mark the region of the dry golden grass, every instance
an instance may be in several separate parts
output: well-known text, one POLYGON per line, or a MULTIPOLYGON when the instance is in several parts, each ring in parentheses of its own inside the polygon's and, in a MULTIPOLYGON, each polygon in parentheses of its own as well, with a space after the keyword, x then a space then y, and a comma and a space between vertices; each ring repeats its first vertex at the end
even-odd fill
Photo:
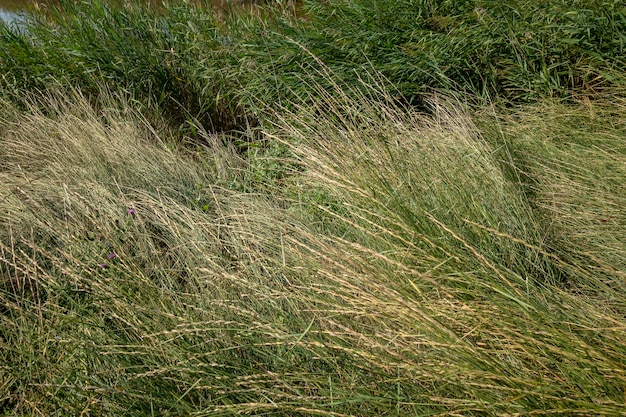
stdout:
MULTIPOLYGON (((475 115, 454 100, 433 97, 430 117, 397 107, 389 97, 373 88, 370 96, 354 101, 338 89, 311 106, 294 106, 272 117, 264 135, 291 148, 294 169, 272 187, 253 185, 241 187, 258 161, 246 161, 217 140, 193 153, 171 146, 166 133, 152 129, 120 99, 104 95, 95 106, 75 91, 64 97, 55 95, 19 111, 4 102, 0 133, 0 300, 0 408, 15 414, 168 415, 231 415, 235 414, 318 415, 621 415, 624 405, 626 338, 621 276, 623 217, 617 208, 625 192, 618 179, 623 160, 623 125, 608 125, 625 106, 594 107, 594 117, 551 104, 552 123, 570 112, 592 132, 565 147, 557 130, 546 128, 547 110, 529 110, 514 118, 475 115), (615 223, 593 223, 595 212, 615 223)), ((561 131, 578 132, 566 117, 561 131)))

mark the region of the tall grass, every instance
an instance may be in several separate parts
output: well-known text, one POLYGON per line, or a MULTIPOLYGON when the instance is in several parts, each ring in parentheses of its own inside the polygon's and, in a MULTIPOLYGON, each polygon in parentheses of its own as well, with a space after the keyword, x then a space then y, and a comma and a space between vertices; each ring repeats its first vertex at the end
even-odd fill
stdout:
POLYGON ((490 101, 502 98, 516 102, 532 101, 547 96, 568 97, 572 92, 598 90, 618 83, 625 58, 626 7, 613 0, 568 2, 564 1, 499 2, 485 1, 462 2, 353 0, 345 1, 306 2, 302 13, 283 2, 265 2, 251 14, 231 13, 218 19, 208 6, 196 6, 194 2, 175 2, 160 9, 136 4, 113 7, 104 2, 63 2, 46 17, 40 16, 23 24, 26 29, 19 34, 3 26, 0 32, 0 67, 3 73, 1 84, 19 96, 25 91, 43 90, 52 83, 77 85, 96 94, 101 84, 131 93, 145 111, 169 116, 177 127, 199 122, 212 131, 241 131, 256 123, 260 111, 284 106, 296 97, 306 97, 310 92, 302 78, 310 75, 310 82, 331 88, 312 68, 318 68, 316 60, 332 68, 334 80, 350 90, 360 86, 356 76, 366 67, 383 74, 408 102, 421 105, 422 93, 436 90, 472 92, 490 101))
POLYGON ((19 95, 21 91, 39 91, 55 85, 79 85, 85 93, 96 94, 104 83, 110 89, 131 94, 147 115, 154 114, 167 117, 178 126, 189 121, 203 123, 208 129, 229 130, 235 125, 237 118, 228 100, 220 100, 237 86, 223 70, 231 64, 227 38, 220 33, 217 21, 209 10, 189 5, 174 5, 159 9, 141 2, 134 2, 116 6, 103 2, 76 2, 66 1, 57 6, 52 5, 47 15, 35 16, 23 24, 24 30, 17 32, 8 28, 3 28, 1 41, 4 46, 0 63, 5 74, 2 80, 5 88, 13 89, 19 95))
POLYGON ((255 178, 255 160, 245 161, 215 136, 194 153, 171 146, 166 129, 154 130, 122 99, 103 94, 97 104, 77 92, 50 95, 20 109, 3 101, 0 135, 0 298, 0 399, 4 413, 58 415, 221 415, 244 414, 303 415, 619 415, 623 413, 625 340, 623 299, 624 219, 617 208, 625 196, 616 170, 625 162, 622 121, 626 109, 619 95, 606 102, 526 108, 513 118, 498 112, 483 116, 444 96, 430 98, 430 117, 399 106, 384 90, 364 85, 369 95, 322 88, 306 100, 291 103, 264 121, 264 138, 291 148, 293 169, 271 187, 240 187, 255 178))
POLYGON ((309 2, 320 35, 309 37, 314 53, 329 58, 327 64, 337 68, 357 68, 370 62, 409 97, 419 98, 419 93, 430 88, 464 90, 493 97, 502 96, 518 101, 550 95, 564 96, 572 89, 599 87, 611 80, 611 74, 623 66, 624 50, 623 26, 626 21, 626 9, 620 1, 583 1, 574 3, 565 1, 500 2, 484 1, 462 1, 456 2, 355 0, 349 1, 309 2))
POLYGON ((587 97, 574 107, 556 104, 534 106, 516 111, 506 123, 507 146, 512 149, 513 159, 517 161, 521 177, 531 198, 537 219, 545 233, 545 243, 565 262, 575 268, 568 280, 577 282, 574 286, 593 287, 593 292, 606 287, 607 292, 602 301, 605 307, 624 312, 624 299, 618 295, 624 292, 626 259, 621 239, 625 223, 623 208, 625 201, 623 178, 626 150, 623 139, 625 128, 620 115, 624 101, 621 94, 610 94, 593 103, 587 97))

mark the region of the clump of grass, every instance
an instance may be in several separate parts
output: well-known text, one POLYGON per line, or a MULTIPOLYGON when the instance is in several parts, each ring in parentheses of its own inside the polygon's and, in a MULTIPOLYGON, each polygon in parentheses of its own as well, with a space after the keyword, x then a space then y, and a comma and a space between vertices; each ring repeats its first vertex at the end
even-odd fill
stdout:
POLYGON ((513 114, 506 124, 507 147, 511 150, 511 158, 517 162, 522 180, 534 206, 538 221, 545 232, 545 244, 571 267, 571 285, 584 293, 602 291, 602 302, 606 308, 624 311, 623 297, 617 295, 624 292, 626 260, 622 236, 625 231, 626 221, 622 208, 626 200, 626 195, 622 180, 626 161, 626 150, 623 139, 626 130, 623 122, 624 102, 622 93, 611 93, 591 101, 588 97, 582 98, 576 106, 567 106, 560 103, 544 103, 520 109, 513 114))
POLYGON ((587 1, 577 2, 536 0, 531 2, 505 3, 486 1, 455 2, 354 0, 354 1, 309 2, 314 29, 303 33, 309 48, 337 71, 348 76, 352 70, 371 64, 389 79, 406 97, 418 99, 421 93, 431 88, 468 91, 488 97, 505 97, 516 101, 533 100, 548 95, 567 96, 572 89, 588 89, 610 84, 613 75, 620 72, 625 58, 624 40, 615 34, 624 32, 626 9, 621 3, 613 1, 587 1))
POLYGON ((327 282, 319 291, 327 296, 325 307, 329 313, 337 299, 349 304, 352 316, 365 321, 360 334, 370 335, 364 345, 380 348, 378 354, 424 384, 418 394, 401 384, 403 414, 446 409, 442 414, 485 412, 492 415, 560 412, 572 415, 616 413, 623 406, 622 385, 613 378, 622 379, 623 307, 623 246, 620 242, 624 221, 617 215, 611 228, 593 231, 607 222, 587 218, 593 211, 612 210, 623 202, 623 190, 613 167, 623 162, 620 96, 611 97, 610 108, 588 102, 574 107, 554 104, 548 106, 560 123, 553 125, 547 112, 525 109, 519 122, 508 121, 504 132, 484 127, 494 119, 470 118, 458 102, 431 98, 433 118, 396 108, 392 96, 382 92, 375 101, 363 95, 357 100, 337 89, 314 92, 324 98, 314 107, 306 105, 278 116, 286 142, 294 143, 306 171, 297 200, 308 201, 305 217, 310 223, 311 205, 317 220, 315 229, 328 240, 299 244, 305 269, 318 269, 327 282), (582 147, 561 144, 563 131, 582 147), (577 219, 571 215, 574 201, 584 208, 577 219), (431 402, 429 407, 416 408, 413 403, 431 402))
MULTIPOLYGON (((222 338, 244 325, 243 332, 257 333, 245 319, 238 324, 230 320, 224 310, 250 318, 238 295, 248 291, 238 285, 236 241, 228 245, 229 199, 237 200, 219 187, 229 185, 228 175, 243 177, 243 163, 233 152, 218 146, 202 148, 202 158, 173 151, 128 105, 104 98, 94 110, 88 99, 76 92, 63 99, 60 94, 34 104, 23 113, 3 102, 2 161, 1 277, 3 366, 3 409, 26 413, 38 410, 50 415, 57 410, 76 410, 88 406, 92 413, 104 414, 166 412, 189 413, 195 392, 184 393, 176 375, 182 363, 198 367, 192 374, 214 368, 231 381, 229 374, 237 365, 238 350, 218 346, 222 338), (166 341, 180 329, 183 336, 197 319, 206 326, 198 335, 172 350, 166 341), (222 361, 209 358, 213 349, 233 358, 222 361)), ((213 406, 246 398, 228 395, 231 399, 218 400, 213 406)))
MULTIPOLYGON (((431 117, 398 107, 392 97, 366 83, 367 97, 339 89, 313 92, 313 108, 294 102, 266 122, 265 137, 288 146, 297 157, 292 171, 272 188, 239 190, 252 169, 218 140, 195 155, 167 145, 167 134, 152 129, 122 100, 103 96, 96 107, 78 93, 51 96, 22 112, 3 102, 0 175, 0 345, 0 398, 4 413, 89 413, 101 415, 219 415, 268 413, 278 415, 524 415, 556 413, 571 415, 617 415, 623 408, 624 314, 616 307, 622 288, 598 284, 619 268, 619 257, 605 256, 591 268, 581 268, 585 254, 600 253, 601 240, 579 240, 578 252, 564 240, 574 230, 560 210, 548 210, 547 195, 556 186, 565 189, 581 178, 557 176, 561 165, 521 164, 536 149, 544 150, 548 142, 535 128, 526 130, 504 117, 496 133, 453 100, 433 96, 431 117), (502 160, 504 144, 516 147, 518 159, 502 160), (534 193, 526 192, 524 178, 533 176, 534 193), (544 227, 551 218, 559 233, 544 227)), ((622 134, 622 127, 607 124, 624 108, 589 104, 605 134, 589 136, 593 158, 618 157, 598 142, 622 134)), ((552 196, 564 205, 586 188, 576 187, 552 196)), ((623 190, 616 186, 603 189, 604 202, 618 201, 623 190)), ((606 242, 621 251, 616 238, 606 242)), ((541 116, 533 112, 528 127, 541 116)))
POLYGON ((536 0, 517 4, 502 4, 489 1, 458 2, 353 0, 306 3, 304 12, 295 12, 283 2, 265 2, 261 13, 232 13, 218 20, 210 7, 178 2, 159 9, 137 4, 113 7, 104 2, 61 2, 61 6, 50 14, 51 20, 40 16, 25 22, 20 33, 3 26, 0 30, 2 85, 19 96, 25 91, 43 90, 52 83, 79 85, 83 91, 95 94, 103 83, 113 90, 131 93, 144 110, 169 117, 177 128, 198 122, 211 131, 243 131, 256 124, 261 110, 279 107, 311 93, 301 79, 308 73, 313 83, 324 86, 327 80, 316 75, 317 59, 332 68, 334 81, 350 89, 360 87, 353 74, 366 67, 383 74, 408 102, 421 105, 422 94, 433 89, 472 92, 488 101, 503 97, 514 102, 535 100, 547 96, 565 97, 580 90, 592 91, 621 83, 619 75, 625 59, 623 38, 626 10, 621 3, 609 0, 576 2, 536 0))
POLYGON ((20 91, 44 90, 50 85, 80 85, 82 92, 96 94, 103 84, 112 90, 131 94, 147 115, 155 113, 160 117, 166 116, 177 127, 189 122, 199 122, 213 131, 231 130, 237 125, 236 106, 221 97, 229 96, 236 84, 224 71, 231 63, 228 38, 221 34, 218 23, 210 10, 188 4, 166 5, 162 8, 155 8, 144 2, 129 3, 123 6, 97 1, 88 3, 66 2, 51 6, 47 15, 34 16, 23 23, 23 30, 15 31, 3 26, 1 40, 4 47, 0 62, 5 74, 2 80, 5 88, 20 91))

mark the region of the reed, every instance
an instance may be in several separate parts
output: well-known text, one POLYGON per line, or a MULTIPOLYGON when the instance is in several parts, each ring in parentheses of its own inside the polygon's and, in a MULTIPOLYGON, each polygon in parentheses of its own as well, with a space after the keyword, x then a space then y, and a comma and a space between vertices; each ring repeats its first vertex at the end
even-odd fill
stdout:
POLYGON ((536 0, 529 2, 500 4, 489 1, 458 2, 354 0, 350 1, 306 2, 299 9, 287 2, 263 2, 247 13, 237 13, 232 3, 228 13, 217 16, 208 4, 175 1, 159 9, 139 2, 113 6, 101 1, 82 3, 65 1, 48 13, 25 22, 20 33, 3 26, 0 31, 2 86, 19 97, 26 91, 45 90, 50 84, 79 85, 82 90, 96 95, 103 82, 111 89, 131 93, 145 112, 168 116, 178 129, 197 122, 214 131, 242 131, 258 122, 258 112, 283 107, 292 99, 311 96, 306 84, 325 85, 327 78, 318 76, 321 63, 333 71, 333 79, 348 91, 360 86, 354 74, 363 74, 363 68, 382 74, 408 103, 426 108, 420 97, 427 91, 464 91, 483 98, 485 103, 501 100, 528 103, 546 96, 563 98, 582 91, 591 92, 621 83, 625 52, 621 33, 626 33, 626 10, 620 2, 606 0, 577 2, 536 0))

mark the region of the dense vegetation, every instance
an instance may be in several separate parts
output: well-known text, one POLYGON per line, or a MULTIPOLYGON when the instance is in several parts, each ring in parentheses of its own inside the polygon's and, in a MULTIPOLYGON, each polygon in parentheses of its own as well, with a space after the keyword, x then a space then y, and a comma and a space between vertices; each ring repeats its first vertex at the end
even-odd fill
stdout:
POLYGON ((57 82, 80 86, 83 91, 96 94, 103 86, 131 93, 145 106, 184 120, 186 115, 217 131, 240 127, 261 107, 310 94, 311 84, 326 86, 328 79, 319 69, 322 64, 332 71, 332 82, 355 88, 364 71, 376 72, 406 100, 419 106, 422 94, 437 89, 468 92, 488 100, 505 99, 520 102, 547 96, 568 97, 577 93, 598 90, 616 83, 626 60, 626 12, 622 2, 587 0, 571 5, 571 1, 535 0, 531 2, 376 0, 341 1, 307 2, 306 7, 276 6, 260 13, 261 19, 241 12, 219 20, 205 9, 181 5, 158 9, 137 4, 114 7, 98 2, 63 2, 59 10, 49 12, 55 24, 40 19, 29 24, 27 32, 3 31, 0 58, 4 73, 3 84, 10 89, 42 90, 57 82))
POLYGON ((67 2, 16 27, 0 27, 0 415, 215 415, 440 416, 527 415, 613 416, 626 414, 626 361, 626 100, 623 65, 626 52, 626 6, 616 1, 541 1, 329 0, 296 5, 277 2, 216 14, 209 8, 176 3, 159 9, 138 5, 67 2))

